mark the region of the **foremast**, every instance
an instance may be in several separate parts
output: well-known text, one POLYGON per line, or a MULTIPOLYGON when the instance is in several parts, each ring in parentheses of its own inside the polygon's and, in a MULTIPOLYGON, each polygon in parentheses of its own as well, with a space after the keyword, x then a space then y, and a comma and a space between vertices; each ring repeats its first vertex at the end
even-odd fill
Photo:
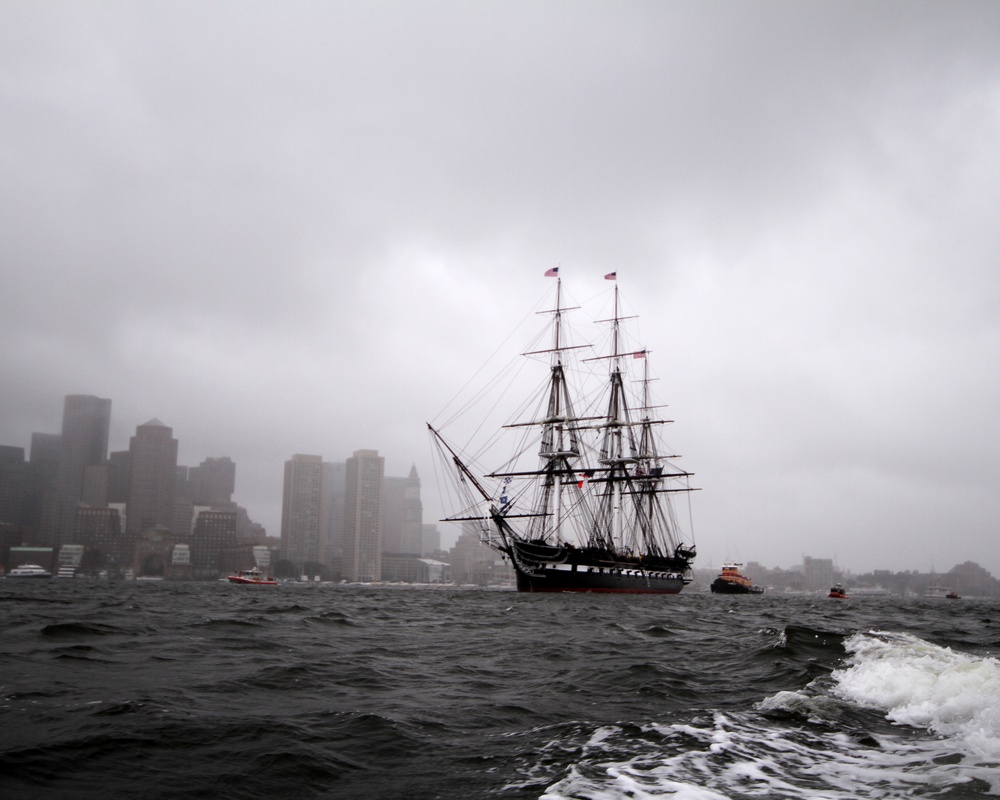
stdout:
MULTIPOLYGON (((564 362, 564 353, 581 347, 565 343, 563 316, 569 309, 562 306, 561 278, 557 278, 555 308, 547 312, 553 315, 551 349, 524 353, 528 356, 548 353, 551 357, 545 411, 542 419, 524 424, 541 426, 537 469, 534 473, 516 473, 516 477, 534 479, 537 487, 531 503, 523 538, 529 541, 554 545, 573 541, 574 537, 569 528, 583 515, 588 522, 591 517, 577 475, 583 450, 580 434, 580 422, 576 416, 573 400, 564 362)), ((490 476, 510 480, 515 474, 499 472, 490 476)))
POLYGON ((585 446, 581 438, 582 420, 577 418, 564 358, 564 353, 590 347, 565 343, 563 315, 574 308, 562 307, 561 277, 557 279, 555 308, 538 313, 552 314, 552 335, 550 348, 522 353, 525 357, 550 355, 550 367, 539 419, 508 424, 504 428, 540 427, 537 468, 532 470, 502 469, 489 473, 483 477, 500 480, 501 490, 492 495, 468 465, 429 423, 428 428, 437 444, 457 468, 459 482, 464 488, 470 510, 486 502, 489 509, 486 514, 474 513, 448 520, 484 523, 489 519, 495 524, 495 531, 480 527, 482 541, 515 558, 510 541, 517 540, 556 547, 582 542, 593 527, 593 514, 578 477, 585 446), (514 481, 532 487, 522 505, 520 493, 513 492, 511 485, 514 481), (516 518, 518 531, 510 524, 516 518))

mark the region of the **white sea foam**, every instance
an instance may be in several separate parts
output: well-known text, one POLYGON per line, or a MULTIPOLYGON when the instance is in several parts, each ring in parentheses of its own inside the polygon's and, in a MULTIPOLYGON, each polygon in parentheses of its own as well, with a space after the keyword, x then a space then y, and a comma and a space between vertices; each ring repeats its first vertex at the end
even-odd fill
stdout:
POLYGON ((845 642, 845 647, 853 654, 849 667, 834 673, 837 684, 833 693, 860 705, 885 711, 887 718, 897 723, 923 728, 962 743, 966 750, 984 759, 1000 761, 1000 665, 995 658, 979 658, 934 645, 908 634, 855 635, 845 642))
MULTIPOLYGON (((1000 761, 1000 663, 994 658, 980 658, 929 643, 909 634, 881 634, 855 635, 845 642, 845 647, 853 654, 848 668, 833 673, 837 683, 834 691, 837 695, 867 707, 883 710, 890 721, 926 729, 957 744, 968 757, 998 766, 1000 761)), ((993 778, 994 785, 1000 788, 1000 779, 993 778)))
POLYGON ((665 737, 658 751, 651 747, 627 761, 603 763, 594 760, 578 765, 568 777, 549 788, 542 800, 573 798, 601 800, 672 798, 679 800, 726 800, 733 797, 790 798, 811 798, 827 800, 853 800, 888 797, 887 787, 905 787, 913 777, 879 750, 861 746, 842 735, 821 738, 773 724, 753 722, 750 715, 716 715, 712 723, 702 728, 690 726, 650 726, 649 731, 665 737))
POLYGON ((568 777, 550 787, 543 799, 579 798, 598 800, 673 798, 680 800, 724 800, 731 797, 806 798, 813 800, 870 800, 905 796, 930 797, 950 787, 967 786, 971 796, 1000 794, 1000 667, 996 660, 958 653, 906 634, 854 635, 844 643, 851 657, 843 669, 834 672, 830 693, 815 687, 799 692, 782 692, 759 703, 758 711, 765 713, 715 714, 711 722, 668 726, 648 725, 642 738, 629 737, 630 760, 619 759, 625 742, 607 727, 591 740, 586 756, 568 777), (927 732, 916 736, 901 729, 899 735, 833 729, 851 704, 880 712, 892 723, 927 732), (782 710, 815 724, 790 725, 771 714, 782 710))

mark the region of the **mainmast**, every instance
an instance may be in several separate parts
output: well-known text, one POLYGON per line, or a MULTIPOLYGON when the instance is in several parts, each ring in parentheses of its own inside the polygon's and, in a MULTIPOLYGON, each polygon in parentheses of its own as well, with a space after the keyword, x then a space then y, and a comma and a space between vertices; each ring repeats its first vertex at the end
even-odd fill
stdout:
POLYGON ((621 324, 619 292, 617 284, 614 291, 614 307, 612 319, 611 346, 611 353, 603 358, 610 360, 608 405, 604 421, 599 452, 599 463, 607 470, 606 489, 599 498, 597 520, 590 537, 592 545, 609 549, 619 549, 623 542, 623 516, 622 499, 629 477, 628 466, 635 463, 636 446, 630 419, 630 413, 622 375, 621 324))

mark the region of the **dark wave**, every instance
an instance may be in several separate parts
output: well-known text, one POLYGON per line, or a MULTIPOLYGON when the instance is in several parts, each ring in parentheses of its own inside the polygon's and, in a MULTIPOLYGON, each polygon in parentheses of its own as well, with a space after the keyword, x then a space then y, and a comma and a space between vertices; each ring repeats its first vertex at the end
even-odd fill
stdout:
POLYGON ((41 636, 52 639, 83 638, 101 637, 120 634, 123 630, 115 626, 97 623, 68 622, 64 623, 56 623, 45 625, 41 630, 41 636))

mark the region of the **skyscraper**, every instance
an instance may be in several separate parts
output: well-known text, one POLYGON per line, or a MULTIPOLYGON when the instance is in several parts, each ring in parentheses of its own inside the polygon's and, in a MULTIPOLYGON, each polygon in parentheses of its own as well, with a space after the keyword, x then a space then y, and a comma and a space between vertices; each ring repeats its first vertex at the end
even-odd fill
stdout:
POLYGON ((129 476, 126 523, 127 532, 134 536, 155 526, 170 527, 172 523, 174 494, 174 484, 177 464, 178 442, 172 436, 172 429, 156 419, 137 427, 135 435, 130 439, 129 454, 129 476))
POLYGON ((111 400, 87 395, 70 395, 65 397, 54 508, 51 516, 46 515, 46 521, 51 527, 43 533, 49 544, 59 545, 71 542, 75 530, 77 508, 83 501, 86 466, 104 465, 107 459, 110 426, 111 400))
POLYGON ((31 543, 38 544, 52 541, 52 533, 54 529, 54 516, 56 508, 56 490, 61 447, 61 434, 36 433, 31 434, 31 444, 29 465, 31 474, 31 485, 27 502, 27 524, 36 531, 31 543))
POLYGON ((24 448, 12 446, 0 446, 0 524, 21 525, 26 523, 26 502, 31 486, 31 478, 29 466, 25 459, 24 448))
POLYGON ((340 564, 343 556, 344 532, 344 506, 346 463, 342 462, 325 462, 325 477, 327 496, 327 501, 323 535, 325 536, 323 561, 329 565, 340 564))
POLYGON ((217 458, 206 458, 200 465, 189 470, 189 478, 192 501, 196 504, 210 505, 214 507, 221 507, 232 503, 232 495, 235 490, 236 465, 228 456, 217 458))
POLYGON ((191 540, 191 559, 196 577, 210 577, 218 573, 222 566, 222 552, 236 544, 236 511, 223 511, 201 510, 197 515, 191 540))
POLYGON ((402 514, 402 552, 421 556, 423 550, 422 540, 423 526, 422 503, 420 497, 421 484, 415 465, 412 465, 404 486, 404 490, 402 514))
POLYGON ((282 558, 292 563, 299 573, 303 575, 306 563, 319 563, 321 556, 322 533, 325 516, 326 497, 323 460, 321 456, 297 454, 285 463, 281 536, 281 546, 282 558))
POLYGON ((422 540, 422 504, 420 498, 420 480, 414 464, 407 478, 391 477, 384 477, 382 484, 382 552, 386 553, 419 556, 423 553, 422 540))
POLYGON ((345 488, 345 509, 343 574, 347 580, 365 582, 381 580, 382 526, 381 515, 381 498, 384 469, 384 460, 375 450, 358 450, 346 461, 345 488))

